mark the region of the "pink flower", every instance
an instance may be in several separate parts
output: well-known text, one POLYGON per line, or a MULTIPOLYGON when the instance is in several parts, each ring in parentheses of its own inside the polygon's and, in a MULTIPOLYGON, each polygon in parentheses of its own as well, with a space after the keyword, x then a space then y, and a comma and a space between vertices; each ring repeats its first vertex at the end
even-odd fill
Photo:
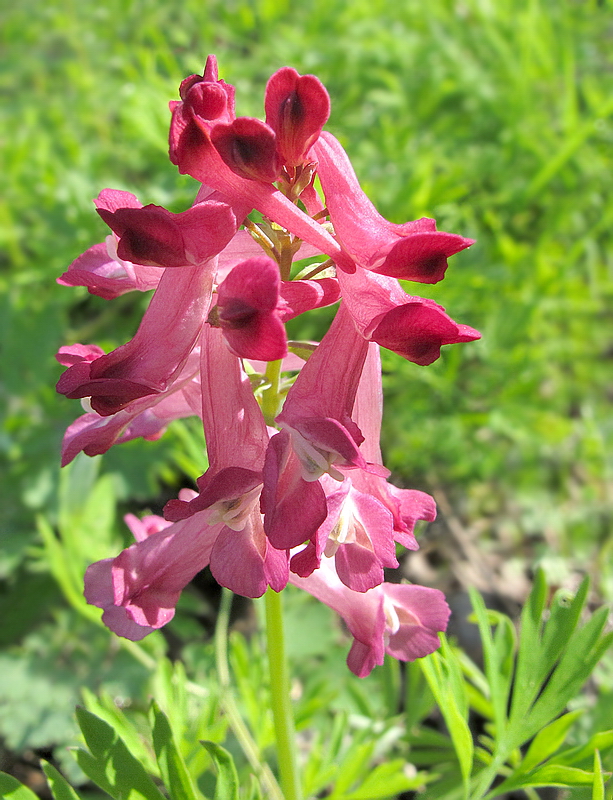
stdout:
POLYGON ((314 151, 318 164, 318 173, 326 199, 326 203, 335 232, 346 251, 359 266, 388 276, 427 283, 436 283, 444 277, 448 257, 470 246, 475 241, 453 234, 437 231, 435 221, 427 218, 401 224, 394 224, 384 219, 376 210, 361 188, 349 159, 339 142, 329 132, 323 132, 314 146, 314 151))
POLYGON ((282 430, 271 438, 267 451, 263 472, 264 483, 261 496, 261 510, 264 515, 264 528, 272 547, 283 550, 288 550, 299 545, 315 536, 318 529, 324 522, 328 514, 325 495, 322 487, 318 481, 308 481, 304 479, 299 459, 292 448, 290 435, 286 430, 282 430))
POLYGON ((91 397, 91 407, 100 415, 105 416, 116 413, 140 398, 165 392, 180 373, 196 343, 210 303, 214 266, 210 264, 198 267, 186 267, 180 270, 168 269, 164 271, 150 304, 133 339, 105 356, 98 347, 98 356, 89 354, 66 370, 57 382, 57 391, 71 398, 91 397))
POLYGON ((325 307, 333 304, 340 299, 340 288, 338 282, 335 278, 323 278, 315 280, 305 280, 281 281, 280 294, 285 305, 284 309, 280 310, 281 320, 285 322, 307 311, 317 308, 325 307))
POLYGON ((229 204, 224 202, 208 200, 193 206, 184 212, 174 214, 161 206, 149 205, 140 208, 128 207, 110 211, 102 207, 98 207, 99 214, 119 238, 117 254, 123 260, 145 265, 163 267, 199 266, 218 254, 234 236, 248 209, 238 218, 229 204))
MULTIPOLYGON (((416 490, 399 489, 380 476, 361 471, 352 473, 352 483, 356 488, 381 502, 392 513, 393 523, 393 538, 409 550, 418 550, 418 545, 413 532, 417 520, 433 521, 436 517, 436 506, 433 499, 427 493, 416 490)), ((380 445, 381 424, 383 405, 383 396, 381 378, 381 366, 379 346, 371 341, 365 362, 357 392, 353 410, 353 417, 363 432, 364 440, 359 447, 367 461, 377 464, 382 464, 380 445)))
MULTIPOLYGON (((197 369, 199 361, 199 350, 191 353, 181 373, 166 391, 135 400, 127 407, 109 416, 103 416, 93 411, 78 418, 67 428, 62 445, 62 467, 71 462, 78 453, 82 451, 89 456, 99 455, 107 451, 113 445, 141 437, 148 440, 160 438, 170 421, 200 413, 201 399, 199 376, 197 369)), ((68 366, 74 358, 69 352, 87 350, 79 345, 61 348, 57 357, 60 362, 68 366)))
POLYGON ((269 145, 272 141, 268 127, 263 123, 244 123, 250 144, 244 144, 243 154, 237 158, 228 152, 227 144, 242 130, 232 127, 230 131, 222 126, 220 135, 214 133, 217 125, 231 125, 236 117, 227 113, 227 87, 217 88, 217 70, 207 61, 204 77, 195 76, 187 91, 182 91, 182 101, 171 104, 172 116, 170 135, 170 159, 180 170, 221 193, 234 204, 244 204, 249 209, 254 208, 301 239, 310 243, 332 258, 345 269, 353 270, 353 263, 324 226, 303 212, 270 182, 264 182, 263 165, 271 163, 265 154, 270 152, 269 145), (236 167, 241 160, 247 170, 255 170, 253 176, 245 177, 243 172, 237 173, 226 164, 213 142, 216 136, 229 161, 236 167), (215 94, 216 103, 201 103, 201 92, 215 94))
POLYGON ((313 75, 300 76, 292 67, 284 67, 276 72, 269 80, 266 87, 265 100, 266 122, 275 133, 277 150, 282 161, 288 166, 296 166, 304 163, 307 159, 307 153, 318 138, 330 114, 330 102, 328 93, 322 83, 313 75))
POLYGON ((173 525, 161 520, 156 531, 143 538, 144 531, 137 526, 138 541, 115 558, 97 562, 88 567, 85 577, 85 596, 88 603, 104 609, 103 623, 119 635, 132 640, 139 640, 154 630, 167 624, 174 616, 176 603, 183 589, 195 575, 209 563, 212 548, 223 525, 209 526, 206 522, 206 511, 173 525))
POLYGON ((281 316, 287 306, 280 298, 280 279, 278 266, 273 260, 265 256, 253 258, 236 265, 217 289, 217 305, 213 310, 212 316, 215 324, 219 325, 232 352, 241 357, 258 360, 271 361, 282 359, 287 355, 287 338, 281 316))
POLYGON ((369 345, 357 332, 345 305, 341 305, 333 322, 321 343, 305 365, 290 390, 277 420, 291 435, 293 448, 301 463, 303 478, 307 481, 315 481, 326 472, 341 481, 345 478, 338 468, 360 468, 387 475, 387 470, 366 463, 359 449, 363 436, 351 416, 358 384, 369 345))
POLYGON ((399 566, 395 554, 392 514, 380 501, 368 494, 358 491, 353 487, 351 478, 346 478, 340 486, 327 476, 323 476, 321 482, 326 491, 327 517, 305 548, 293 556, 290 565, 292 572, 305 577, 320 567, 323 556, 333 559, 338 577, 344 585, 357 592, 364 592, 382 583, 384 579, 384 568, 395 568, 399 566))
POLYGON ((255 118, 240 117, 227 124, 217 124, 210 130, 211 142, 226 165, 236 174, 249 180, 256 180, 271 184, 279 177, 280 165, 276 151, 276 139, 274 131, 265 123, 255 118))
POLYGON ((271 547, 267 540, 258 508, 263 479, 262 471, 269 438, 265 422, 239 361, 227 348, 220 329, 204 326, 201 349, 202 415, 210 468, 197 481, 199 492, 192 500, 170 500, 164 509, 166 518, 175 522, 205 512, 208 525, 222 524, 222 528, 212 548, 210 560, 211 571, 218 582, 236 592, 251 597, 261 596, 269 585, 278 592, 286 585, 288 577, 288 553, 271 547))
POLYGON ((366 339, 377 343, 419 365, 429 365, 439 358, 441 345, 472 341, 480 338, 479 332, 466 325, 457 324, 446 314, 444 308, 431 300, 407 295, 402 289, 396 279, 358 268, 354 274, 338 273, 343 298, 358 330, 366 339))
POLYGON ((335 571, 331 559, 324 559, 320 568, 304 579, 290 573, 290 582, 308 592, 329 606, 342 616, 354 640, 347 659, 348 667, 359 677, 365 677, 371 672, 374 666, 383 664, 385 652, 402 661, 411 661, 429 654, 438 648, 440 643, 437 633, 445 630, 450 613, 442 592, 422 586, 384 583, 363 593, 354 592, 342 583, 335 571))
POLYGON ((202 417, 207 449, 209 468, 198 480, 199 494, 188 503, 178 500, 170 500, 165 509, 165 518, 176 521, 202 510, 215 507, 218 518, 228 524, 233 520, 237 531, 259 499, 264 460, 269 438, 265 422, 246 375, 242 369, 239 360, 226 346, 220 329, 206 325, 202 331, 201 344, 201 377, 202 417))
POLYGON ((117 241, 115 235, 110 235, 105 242, 94 245, 72 262, 66 272, 56 280, 58 284, 66 286, 86 286, 90 293, 108 300, 113 299, 133 290, 144 291, 156 288, 161 276, 161 269, 143 266, 119 259, 116 250, 117 241))

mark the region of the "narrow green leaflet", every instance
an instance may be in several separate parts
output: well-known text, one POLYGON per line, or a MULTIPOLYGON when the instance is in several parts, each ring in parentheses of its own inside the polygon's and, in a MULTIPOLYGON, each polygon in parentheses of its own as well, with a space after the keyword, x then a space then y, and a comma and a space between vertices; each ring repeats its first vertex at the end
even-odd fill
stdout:
POLYGON ((81 800, 80 796, 55 767, 46 761, 41 760, 41 766, 46 776, 51 791, 55 800, 81 800))
POLYGON ((594 668, 613 641, 613 633, 602 635, 608 616, 608 609, 604 607, 595 612, 584 626, 573 632, 563 653, 543 692, 538 698, 525 721, 526 728, 535 733, 545 725, 556 715, 562 712, 568 701, 576 695, 594 668))
POLYGON ((496 727, 499 732, 503 731, 506 725, 506 712, 513 674, 513 660, 516 642, 514 630, 510 619, 505 615, 488 611, 480 594, 476 590, 470 589, 470 596, 477 620, 484 654, 485 668, 489 686, 489 693, 488 698, 491 702, 496 727), (497 625, 494 636, 491 631, 492 621, 497 625))
POLYGON ((592 800, 604 800, 604 779, 599 751, 595 749, 594 754, 593 768, 594 778, 592 786, 592 800))
POLYGON ((563 743, 570 728, 576 720, 583 712, 579 710, 567 714, 555 720, 544 728, 536 735, 529 748, 521 764, 521 769, 525 774, 545 760, 559 749, 563 743))
POLYGON ((442 713, 451 737, 460 766, 465 797, 468 797, 470 777, 473 763, 474 747, 472 736, 468 724, 468 703, 465 685, 459 661, 449 646, 445 637, 441 635, 442 644, 441 653, 435 652, 419 661, 430 688, 442 713))
POLYGON ((206 749, 213 760, 217 768, 217 779, 214 800, 238 800, 239 785, 237 772, 233 759, 229 752, 219 745, 211 741, 205 741, 200 742, 206 749))
POLYGON ((176 745, 168 719, 154 701, 151 707, 151 716, 154 750, 163 780, 171 795, 182 800, 201 800, 202 796, 196 791, 185 763, 176 745))
POLYGON ((15 778, 3 772, 0 772, 0 800, 32 800, 38 800, 37 795, 15 778))
POLYGON ((375 744, 374 740, 367 743, 354 743, 343 757, 334 780, 334 787, 330 798, 336 798, 344 797, 346 792, 362 777, 370 762, 374 752, 375 744))
POLYGON ((92 781, 117 800, 164 800, 164 796, 157 788, 141 764, 130 752, 123 741, 109 724, 82 708, 78 708, 76 713, 79 725, 91 754, 83 750, 76 750, 75 756, 79 765, 92 781))
POLYGON ((569 640, 577 626, 581 612, 586 601, 589 588, 589 579, 585 577, 573 598, 565 590, 557 591, 549 608, 549 617, 543 632, 542 647, 545 660, 548 664, 554 663, 562 651, 565 643, 569 640))
POLYGON ((576 768, 554 764, 546 764, 527 774, 513 776, 496 787, 496 791, 487 797, 494 797, 519 788, 593 786, 594 773, 576 768))
POLYGON ((547 589, 543 571, 539 569, 535 574, 534 585, 529 597, 524 606, 521 618, 521 629, 510 718, 510 725, 516 724, 522 727, 524 719, 536 696, 540 687, 543 669, 547 673, 553 665, 544 665, 541 655, 540 640, 543 622, 543 613, 545 608, 547 589))
POLYGON ((405 762, 399 759, 379 765, 373 769, 362 782, 358 789, 343 795, 344 800, 376 800, 393 797, 403 792, 417 789, 425 784, 429 778, 428 773, 422 772, 411 775, 404 773, 405 762))
POLYGON ((570 748, 557 754, 554 759, 556 763, 570 765, 575 765, 592 758, 592 755, 597 749, 601 754, 613 749, 613 730, 596 733, 584 744, 570 748))

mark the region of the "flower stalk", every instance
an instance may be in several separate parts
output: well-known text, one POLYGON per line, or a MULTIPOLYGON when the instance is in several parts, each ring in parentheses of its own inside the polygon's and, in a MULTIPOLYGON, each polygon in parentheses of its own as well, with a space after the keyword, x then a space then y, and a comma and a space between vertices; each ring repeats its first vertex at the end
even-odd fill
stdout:
POLYGON ((280 780, 285 800, 301 800, 301 791, 295 749, 295 730, 290 693, 290 680, 285 648, 282 595, 269 588, 265 595, 267 647, 269 666, 271 701, 275 733, 280 780))
POLYGON ((232 691, 227 648, 229 620, 233 594, 229 589, 222 588, 221 601, 215 631, 215 652, 217 672, 221 690, 221 696, 223 708, 229 719, 231 727, 251 767, 259 778, 273 800, 284 800, 284 795, 267 763, 263 758, 237 707, 232 691))

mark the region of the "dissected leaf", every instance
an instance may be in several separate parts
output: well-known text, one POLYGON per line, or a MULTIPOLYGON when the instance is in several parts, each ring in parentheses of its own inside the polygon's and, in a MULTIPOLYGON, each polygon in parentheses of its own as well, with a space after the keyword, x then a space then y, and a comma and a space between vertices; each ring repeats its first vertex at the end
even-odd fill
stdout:
POLYGON ((342 796, 348 800, 376 800, 383 798, 394 797, 402 792, 417 789, 425 784, 429 777, 428 773, 422 772, 411 775, 407 775, 404 769, 406 765, 403 760, 398 759, 377 766, 369 773, 357 789, 342 796))
POLYGON ((133 800, 164 800, 164 797, 155 785, 139 761, 131 754, 123 741, 109 724, 82 708, 77 708, 77 720, 91 754, 81 750, 76 751, 75 756, 83 771, 101 788, 117 800, 123 800, 126 796, 133 800))
POLYGON ((474 745, 467 718, 468 714, 466 689, 462 678, 459 663, 443 637, 443 654, 435 652, 419 661, 449 731, 460 766, 465 796, 468 796, 469 782, 473 761, 474 745))
POLYGON ((201 796, 196 790, 185 763, 177 747, 167 718, 154 700, 151 707, 153 743, 157 760, 164 783, 169 790, 172 797, 181 798, 181 800, 200 800, 201 796))
POLYGON ((217 768, 217 779, 215 791, 214 800, 238 800, 239 785, 237 771, 231 754, 225 749, 216 743, 204 740, 201 743, 206 749, 213 760, 217 768))
POLYGON ((46 776, 51 791, 55 800, 81 800, 80 796, 59 771, 51 764, 45 760, 41 760, 41 766, 46 776))
POLYGON ((548 725, 537 734, 531 744, 521 764, 522 771, 527 773, 554 753, 560 748, 563 743, 570 728, 578 717, 583 713, 580 709, 566 714, 548 725))
POLYGON ((15 778, 3 772, 0 772, 0 796, 1 800, 33 800, 38 800, 37 795, 15 778))

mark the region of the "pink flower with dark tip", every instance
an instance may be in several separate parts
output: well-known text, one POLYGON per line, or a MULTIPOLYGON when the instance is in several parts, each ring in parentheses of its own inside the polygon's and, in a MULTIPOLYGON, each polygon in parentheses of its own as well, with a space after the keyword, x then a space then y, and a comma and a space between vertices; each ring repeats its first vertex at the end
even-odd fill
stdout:
MULTIPOLYGON (((81 451, 90 456, 99 455, 108 451, 111 446, 141 437, 148 440, 158 439, 172 420, 200 414, 201 396, 198 372, 199 352, 195 349, 190 355, 182 371, 166 391, 149 395, 131 402, 129 406, 105 417, 92 411, 77 418, 66 430, 62 445, 62 466, 68 465, 81 451)), ((98 348, 78 346, 62 347, 56 358, 67 367, 87 359, 88 350, 94 358, 103 354, 98 348)))
POLYGON ((102 416, 114 414, 140 398, 165 392, 182 371, 198 339, 211 299, 214 264, 206 264, 200 267, 186 267, 180 270, 168 269, 164 271, 150 304, 133 339, 109 354, 89 352, 80 357, 63 373, 57 384, 57 391, 71 398, 90 398, 92 409, 102 416))
POLYGON ((469 326, 456 323, 445 312, 444 308, 431 300, 406 294, 396 279, 358 268, 354 274, 339 273, 338 277, 343 298, 358 330, 368 340, 375 342, 421 366, 429 365, 439 358, 441 345, 472 341, 480 338, 479 332, 469 326))
POLYGON ((138 264, 162 267, 181 267, 189 265, 200 265, 223 250, 235 234, 243 218, 237 218, 233 210, 227 203, 209 200, 193 206, 186 211, 175 214, 160 206, 150 205, 139 208, 130 207, 120 208, 112 212, 99 206, 98 213, 119 238, 117 253, 119 258, 138 264))
POLYGON ((260 509, 264 517, 264 529, 272 546, 281 550, 289 550, 316 536, 318 530, 325 521, 328 513, 325 493, 319 481, 309 481, 304 479, 300 462, 292 447, 290 435, 285 429, 271 437, 267 451, 263 472, 264 483, 261 495, 260 509))
POLYGON ((320 480, 325 492, 328 513, 326 519, 304 549, 293 556, 290 565, 291 571, 305 577, 320 567, 323 556, 334 560, 336 571, 341 582, 354 591, 365 592, 382 583, 384 579, 384 568, 392 569, 398 567, 395 551, 392 514, 379 500, 369 494, 358 491, 352 486, 353 478, 346 478, 340 485, 324 475, 320 480))
POLYGON ((323 132, 313 147, 318 163, 318 172, 336 235, 346 251, 359 266, 387 276, 426 283, 436 283, 444 277, 448 257, 472 245, 474 241, 458 235, 437 231, 435 221, 427 218, 401 224, 391 223, 382 217, 362 190, 349 159, 339 142, 329 132, 323 132))
POLYGON ((210 320, 220 327, 232 352, 243 358, 270 361, 282 359, 287 355, 287 337, 281 317, 287 306, 280 297, 280 279, 278 266, 273 260, 264 256, 249 259, 235 266, 217 289, 217 305, 213 308, 210 320))
POLYGON ((224 162, 234 173, 246 179, 272 183, 279 177, 280 166, 276 151, 276 139, 274 131, 267 125, 258 119, 246 117, 239 117, 230 124, 216 124, 211 131, 211 141, 224 162))
MULTIPOLYGON (((436 504, 431 496, 419 490, 397 488, 382 477, 361 471, 352 473, 352 483, 355 488, 377 500, 392 514, 393 524, 393 539, 409 550, 418 550, 418 544, 413 534, 417 520, 432 521, 436 518, 436 504)), ((365 438, 359 448, 368 461, 377 464, 382 464, 380 442, 383 399, 379 345, 371 341, 362 372, 352 413, 365 438)))
POLYGON ((330 114, 330 101, 328 93, 319 79, 312 75, 301 75, 291 67, 284 67, 276 72, 269 80, 266 88, 265 99, 266 123, 276 132, 277 150, 283 162, 289 166, 295 166, 306 162, 308 151, 318 138, 330 114))
POLYGON ((306 481, 314 481, 327 472, 340 482, 345 478, 339 469, 363 469, 386 475, 390 473, 380 466, 367 463, 359 449, 363 436, 351 415, 359 380, 369 344, 359 335, 345 306, 342 302, 329 330, 320 344, 304 366, 288 394, 277 422, 290 433, 293 448, 301 463, 302 475, 306 481))

